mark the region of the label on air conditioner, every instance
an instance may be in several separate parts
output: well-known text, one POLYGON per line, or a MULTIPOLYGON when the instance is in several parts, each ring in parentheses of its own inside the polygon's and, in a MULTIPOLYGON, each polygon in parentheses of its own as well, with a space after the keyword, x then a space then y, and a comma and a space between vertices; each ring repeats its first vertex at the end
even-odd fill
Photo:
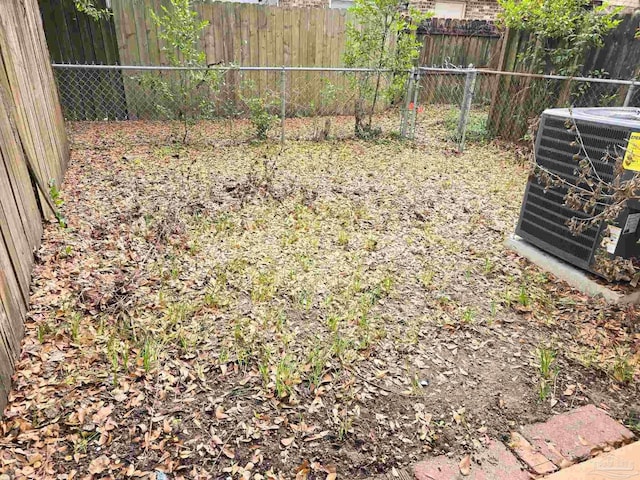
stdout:
POLYGON ((602 240, 602 247, 606 248, 607 252, 614 255, 621 234, 622 228, 610 225, 607 228, 606 236, 602 240))
POLYGON ((632 132, 628 142, 625 154, 623 161, 623 168, 627 170, 640 171, 640 132, 632 132))
POLYGON ((637 229, 640 222, 640 213, 628 214, 626 221, 622 234, 627 234, 636 233, 637 229))

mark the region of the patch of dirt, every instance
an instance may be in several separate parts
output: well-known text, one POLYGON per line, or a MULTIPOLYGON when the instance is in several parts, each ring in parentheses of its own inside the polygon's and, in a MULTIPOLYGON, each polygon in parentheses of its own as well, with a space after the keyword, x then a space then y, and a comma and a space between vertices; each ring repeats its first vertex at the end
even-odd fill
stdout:
MULTIPOLYGON (((471 144, 459 155, 448 141, 440 110, 424 112, 415 144, 387 137, 367 142, 347 138, 324 141, 239 142, 227 132, 246 132, 245 122, 197 124, 191 145, 170 144, 172 125, 165 123, 83 123, 70 126, 74 152, 62 191, 67 228, 48 224, 34 274, 29 319, 9 404, 0 427, 0 472, 16 478, 145 477, 160 469, 174 478, 333 478, 363 478, 411 464, 429 454, 470 452, 514 428, 587 403, 597 403, 619 419, 631 419, 640 410, 638 387, 640 336, 635 308, 610 307, 583 296, 504 249, 503 242, 516 222, 527 173, 506 147, 492 144, 471 144), (541 368, 541 351, 551 356, 550 369, 541 368)), ((293 137, 306 138, 312 123, 297 118, 288 125, 293 137)), ((346 136, 347 118, 336 118, 331 125, 346 136)), ((378 119, 393 125, 395 117, 378 119)))

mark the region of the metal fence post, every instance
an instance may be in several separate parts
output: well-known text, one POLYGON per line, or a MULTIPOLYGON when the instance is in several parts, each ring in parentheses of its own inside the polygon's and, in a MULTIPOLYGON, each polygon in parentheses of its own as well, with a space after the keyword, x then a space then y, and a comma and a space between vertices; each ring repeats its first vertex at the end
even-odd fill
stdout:
POLYGON ((458 127, 458 133, 459 151, 464 151, 466 130, 474 93, 475 85, 477 76, 477 72, 471 64, 467 70, 465 82, 465 86, 458 127))
POLYGON ((284 66, 282 66, 281 75, 281 106, 280 104, 281 109, 280 113, 281 121, 281 144, 284 144, 285 140, 285 128, 286 106, 286 71, 284 66))
POLYGON ((413 109, 411 129, 411 140, 415 139, 415 129, 416 125, 417 113, 418 95, 420 87, 420 71, 421 70, 417 69, 415 75, 413 95, 413 109))
POLYGON ((623 105, 623 107, 628 107, 631 102, 634 92, 636 80, 634 78, 629 86, 623 105))
POLYGON ((401 115, 401 137, 405 138, 407 134, 408 115, 412 94, 412 89, 414 86, 414 80, 415 68, 411 68, 413 69, 408 73, 406 93, 405 94, 405 99, 404 108, 401 115))

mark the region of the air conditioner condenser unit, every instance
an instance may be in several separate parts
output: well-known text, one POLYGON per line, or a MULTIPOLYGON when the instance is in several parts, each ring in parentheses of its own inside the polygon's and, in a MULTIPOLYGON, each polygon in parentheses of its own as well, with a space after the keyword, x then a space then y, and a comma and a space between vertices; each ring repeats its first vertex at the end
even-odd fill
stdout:
POLYGON ((596 256, 601 247, 610 255, 627 259, 640 258, 640 201, 629 201, 616 219, 609 223, 601 222, 594 224, 577 234, 569 228, 568 222, 572 217, 585 218, 590 214, 574 210, 565 204, 568 186, 579 184, 580 160, 589 157, 599 178, 608 183, 615 181, 614 160, 607 161, 607 153, 624 156, 622 181, 640 174, 640 110, 635 108, 576 108, 572 109, 549 109, 543 112, 535 143, 535 156, 537 165, 557 178, 563 178, 563 186, 549 186, 537 175, 532 174, 527 184, 516 233, 531 244, 578 267, 597 273, 595 269, 596 256))

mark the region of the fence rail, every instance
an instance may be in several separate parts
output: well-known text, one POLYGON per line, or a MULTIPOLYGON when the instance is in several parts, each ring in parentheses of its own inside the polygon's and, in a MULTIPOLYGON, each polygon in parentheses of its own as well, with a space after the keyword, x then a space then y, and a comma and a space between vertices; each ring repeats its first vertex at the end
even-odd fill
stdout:
POLYGON ((152 120, 175 119, 176 105, 168 100, 167 92, 159 91, 157 81, 161 80, 164 85, 181 83, 189 73, 216 74, 217 82, 193 89, 193 94, 213 107, 196 114, 196 119, 249 118, 255 101, 259 99, 270 114, 280 118, 280 139, 297 138, 292 132, 286 133, 287 124, 284 120, 298 117, 353 116, 359 93, 363 89, 371 89, 379 78, 381 87, 399 83, 403 88, 392 97, 385 97, 379 103, 379 110, 394 108, 401 112, 399 130, 404 136, 413 137, 420 110, 432 106, 449 118, 448 123, 455 124, 450 137, 463 150, 469 125, 486 130, 484 137, 494 136, 513 141, 521 140, 526 134, 531 120, 539 115, 545 108, 575 106, 639 106, 640 90, 634 80, 544 75, 470 68, 421 67, 410 70, 379 70, 368 68, 264 66, 221 66, 199 67, 80 65, 53 64, 66 119, 71 120, 152 120))

